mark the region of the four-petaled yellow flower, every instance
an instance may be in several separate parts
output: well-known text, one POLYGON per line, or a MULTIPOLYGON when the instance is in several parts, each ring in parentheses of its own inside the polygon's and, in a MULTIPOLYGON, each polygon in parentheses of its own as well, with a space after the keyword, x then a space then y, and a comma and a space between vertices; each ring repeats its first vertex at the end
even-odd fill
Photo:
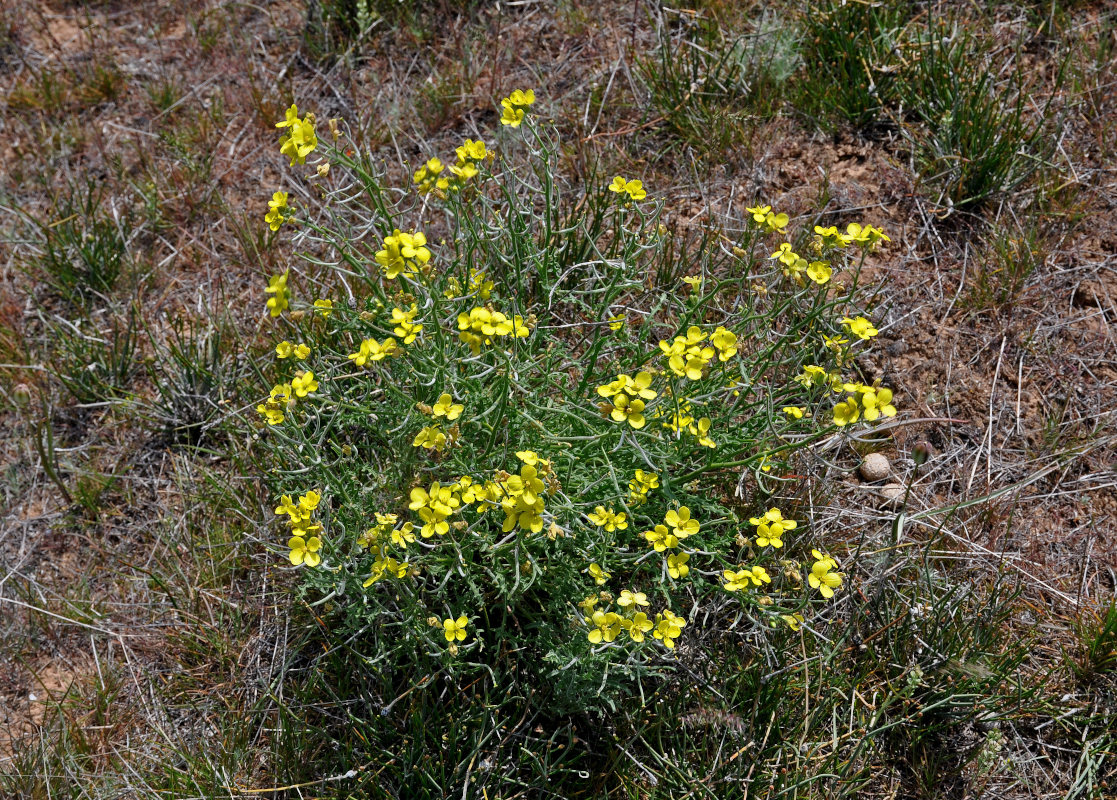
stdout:
POLYGON ((806 272, 809 278, 815 283, 819 285, 824 285, 829 281, 832 275, 833 271, 828 261, 811 261, 808 266, 806 272))
POLYGON ((874 327, 871 321, 864 317, 859 317, 854 318, 844 317, 839 321, 846 326, 850 333, 863 340, 869 340, 880 332, 874 327))
POLYGON ((439 397, 433 407, 432 412, 435 417, 444 417, 448 420, 452 421, 458 419, 463 412, 464 408, 463 404, 454 404, 452 396, 448 393, 443 393, 439 397))
POLYGON ((801 419, 804 417, 806 409, 804 407, 792 406, 786 406, 782 408, 782 412, 794 419, 801 419))
POLYGON ((834 596, 834 590, 841 586, 843 577, 842 573, 835 571, 837 563, 831 556, 825 555, 816 549, 811 551, 816 560, 812 566, 810 575, 808 577, 808 582, 811 587, 817 589, 824 598, 829 599, 834 596))
POLYGON ((646 613, 641 611, 636 613, 630 618, 624 618, 621 622, 622 627, 627 631, 631 639, 636 642, 641 642, 645 641, 645 634, 651 631, 655 628, 655 624, 648 618, 646 613))
POLYGON ((456 619, 448 618, 443 621, 444 635, 448 642, 460 641, 464 641, 467 635, 466 629, 469 623, 468 619, 465 615, 461 615, 456 619))
POLYGON ((669 526, 676 537, 681 540, 691 535, 697 534, 700 528, 700 524, 698 520, 691 518, 691 513, 689 507, 683 506, 676 510, 672 509, 667 512, 665 518, 665 522, 669 526))
POLYGON ((435 450, 440 451, 445 447, 447 440, 446 434, 437 426, 429 426, 421 429, 414 438, 413 443, 413 447, 422 447, 429 450, 435 450))
POLYGON ((628 590, 623 590, 617 600, 617 604, 623 608, 643 606, 648 606, 649 602, 645 593, 641 592, 632 592, 628 590))
POLYGON ((851 396, 844 401, 837 403, 833 409, 833 420, 835 425, 841 427, 854 423, 860 418, 860 409, 858 405, 856 397, 851 396))
POLYGON ((319 385, 312 371, 305 371, 298 374, 291 382, 291 386, 294 392, 297 397, 305 397, 312 392, 317 391, 319 385))
POLYGON ((687 563, 690 557, 690 553, 668 554, 667 563, 668 574, 675 579, 680 579, 686 577, 689 572, 689 567, 687 563))
POLYGON ((315 536, 304 537, 296 535, 291 537, 287 543, 290 549, 289 558, 291 563, 296 566, 304 564, 311 567, 317 566, 322 561, 318 551, 322 545, 319 537, 315 536))

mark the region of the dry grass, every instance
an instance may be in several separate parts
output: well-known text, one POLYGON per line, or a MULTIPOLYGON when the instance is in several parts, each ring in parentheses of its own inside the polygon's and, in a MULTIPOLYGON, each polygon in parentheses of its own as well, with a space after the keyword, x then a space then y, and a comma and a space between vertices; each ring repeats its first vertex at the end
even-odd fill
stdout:
MULTIPOLYGON (((1032 110, 1068 52, 1074 69, 1054 99, 1064 120, 1045 167, 1027 185, 974 213, 948 213, 925 196, 899 131, 864 137, 845 126, 822 135, 794 108, 791 82, 777 111, 732 116, 717 146, 685 134, 657 104, 640 70, 664 35, 697 38, 705 25, 741 32, 761 18, 760 4, 582 1, 445 7, 401 22, 383 19, 334 59, 314 60, 304 40, 306 10, 301 4, 53 2, 0 9, 0 60, 4 108, 0 168, 0 366, 2 381, 0 561, 0 794, 13 797, 242 796, 241 789, 275 786, 276 764, 291 758, 276 721, 288 710, 282 676, 299 656, 284 589, 290 576, 267 565, 261 527, 271 512, 254 479, 252 447, 239 416, 251 399, 263 328, 261 278, 287 261, 260 236, 265 198, 283 172, 271 125, 290 101, 354 121, 394 173, 493 124, 495 100, 515 86, 533 86, 568 144, 565 168, 574 176, 616 169, 638 176, 665 199, 677 230, 719 227, 758 198, 795 216, 830 220, 853 212, 887 229, 895 245, 866 268, 881 285, 876 316, 885 344, 857 367, 903 392, 906 417, 890 439, 838 444, 826 454, 837 489, 821 505, 835 540, 885 547, 895 512, 852 474, 868 448, 890 455, 896 481, 910 487, 903 543, 926 547, 934 564, 980 583, 1007 574, 1023 591, 1010 625, 1039 636, 1022 678, 1049 674, 1044 711, 971 733, 997 750, 970 763, 957 791, 996 797, 1104 797, 1099 781, 1114 742, 1099 725, 1117 718, 1112 672, 1081 680, 1065 663, 1085 658, 1081 625, 1095 625, 1117 587, 1117 356, 1117 152, 1117 48, 1114 13, 1103 3, 1037 3, 1035 12, 1005 3, 980 22, 1000 39, 1017 43, 1040 79, 1032 110), (120 274, 103 287, 46 268, 47 241, 88 179, 99 188, 95 215, 81 217, 78 240, 97 217, 119 246, 120 274), (136 308, 135 357, 120 371, 89 369, 113 331, 136 308), (176 334, 196 342, 210 328, 223 331, 212 365, 195 375, 171 353, 176 334), (996 498, 951 512, 937 512, 988 494, 996 498), (96 394, 79 398, 59 372, 96 394), (89 352, 65 347, 82 335, 94 344, 89 352), (925 465, 912 460, 918 446, 931 454, 925 465)), ((864 796, 919 796, 918 766, 898 758, 865 789, 864 796)), ((799 7, 788 2, 763 24, 794 26, 799 7)), ((707 126, 720 119, 716 96, 700 109, 707 126)), ((331 778, 307 791, 329 792, 331 778)))

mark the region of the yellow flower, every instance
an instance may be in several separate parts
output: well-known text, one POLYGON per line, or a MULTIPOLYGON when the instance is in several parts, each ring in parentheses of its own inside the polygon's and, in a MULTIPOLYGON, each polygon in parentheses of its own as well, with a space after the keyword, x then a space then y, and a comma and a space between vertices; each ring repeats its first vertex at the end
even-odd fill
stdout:
POLYGON ((834 571, 837 565, 834 559, 828 555, 823 555, 819 550, 813 550, 812 552, 816 560, 812 566, 808 581, 811 587, 817 589, 824 598, 829 599, 834 596, 834 590, 841 586, 843 577, 842 573, 834 571))
POLYGON ((292 355, 294 351, 294 345, 288 341, 282 341, 276 345, 275 351, 276 349, 277 358, 281 359, 285 359, 292 355))
POLYGON ((622 313, 622 315, 611 316, 609 319, 609 326, 611 331, 618 331, 622 329, 625 321, 625 317, 622 313))
POLYGON ((890 388, 881 387, 879 388, 866 388, 861 395, 861 403, 864 409, 864 418, 869 421, 874 421, 881 416, 892 417, 897 414, 897 408, 892 404, 893 394, 890 388))
POLYGON ((613 642, 622 629, 621 617, 613 612, 604 612, 597 610, 592 613, 591 619, 594 626, 588 633, 588 640, 594 644, 605 642, 613 642))
POLYGON ((738 350, 737 339, 736 334, 719 325, 710 338, 711 343, 719 350, 719 360, 723 362, 728 360, 737 354, 738 350))
POLYGON ((785 213, 774 213, 770 212, 765 215, 763 225, 768 232, 786 233, 785 228, 789 221, 789 216, 785 213))
POLYGON ((833 412, 833 420, 835 425, 842 427, 855 422, 860 418, 860 411, 857 401, 855 397, 850 397, 845 400, 834 405, 833 412))
POLYGON ((641 200, 645 198, 647 193, 640 180, 627 180, 619 175, 614 177, 613 182, 608 186, 609 191, 619 194, 625 194, 630 200, 641 200))
POLYGON ((775 259, 785 266, 792 266, 799 260, 799 256, 793 252, 791 243, 785 243, 780 244, 776 252, 771 254, 770 259, 775 259))
POLYGON ((594 578, 596 585, 604 585, 612 574, 603 569, 598 563, 591 563, 588 568, 588 573, 594 578))
POLYGON ((541 466, 545 468, 550 467, 550 461, 539 456, 535 451, 529 450, 516 451, 515 456, 525 464, 534 467, 541 466))
POLYGON ((690 288, 692 292, 697 292, 699 289, 704 279, 700 276, 684 276, 682 279, 690 288))
POLYGON ((410 522, 406 522, 398 529, 393 529, 391 533, 391 539, 394 544, 406 550, 408 543, 415 543, 414 525, 410 522))
POLYGON ((754 222, 758 225, 762 225, 765 223, 767 216, 771 211, 771 206, 758 206, 756 207, 746 207, 746 212, 750 214, 754 222))
POLYGON ((272 317, 277 317, 285 310, 289 307, 289 292, 287 285, 289 271, 286 271, 279 275, 272 276, 269 280, 269 284, 265 291, 267 293, 276 295, 267 300, 266 306, 269 312, 272 317))
POLYGON ((434 417, 445 417, 451 421, 455 420, 460 417, 465 407, 461 404, 454 404, 452 396, 448 393, 442 393, 432 408, 434 417))
POLYGON ((716 443, 709 435, 709 431, 713 422, 707 417, 702 417, 693 425, 688 427, 689 432, 696 436, 699 445, 713 449, 716 448, 716 443))
POLYGON ((311 567, 315 567, 322 561, 318 551, 322 545, 319 537, 313 536, 306 538, 297 535, 291 537, 288 542, 288 547, 290 548, 289 559, 292 564, 297 566, 304 564, 311 567))
MULTIPOLYGON (((803 615, 799 613, 788 615, 780 615, 780 617, 788 626, 792 631, 799 631, 804 619, 803 615)), ((775 627, 777 623, 773 621, 771 626, 775 627)))
POLYGON ((617 604, 623 608, 643 606, 648 606, 649 602, 645 593, 641 592, 632 592, 628 590, 623 590, 617 600, 617 604))
POLYGON ((669 554, 667 560, 667 566, 669 575, 675 579, 680 579, 686 577, 690 571, 687 562, 691 556, 687 553, 683 552, 678 554, 669 554))
POLYGON ((659 479, 657 474, 638 469, 635 472, 634 477, 629 483, 629 504, 636 505, 646 502, 648 492, 652 489, 659 487, 659 479))
POLYGON ((645 426, 646 420, 644 415, 645 403, 640 399, 633 399, 624 393, 616 395, 613 399, 611 414, 612 419, 617 422, 627 422, 633 429, 640 429, 645 426))
POLYGON ((327 318, 331 315, 333 307, 333 302, 329 299, 316 299, 313 304, 323 318, 327 318))
POLYGON ((604 506, 598 505, 593 513, 586 514, 590 521, 609 532, 627 529, 628 525, 625 512, 616 513, 611 509, 606 510, 604 506))
POLYGON ((460 162, 479 162, 483 160, 489 155, 485 143, 480 139, 475 141, 467 138, 462 145, 456 148, 455 152, 460 162))
POLYGON ((697 534, 700 528, 700 524, 698 520, 691 518, 691 513, 689 507, 683 506, 676 510, 672 509, 667 512, 665 518, 665 523, 669 526, 676 537, 681 540, 691 535, 697 534))
POLYGON ((437 426, 428 426, 420 430, 413 439, 413 447, 422 447, 429 450, 435 450, 440 451, 445 447, 447 440, 445 433, 437 426))
POLYGON ((833 272, 828 262, 824 261, 813 261, 809 263, 806 271, 809 278, 818 285, 825 285, 830 279, 833 272))
POLYGON ((804 407, 790 406, 786 406, 782 408, 782 412, 794 419, 803 419, 806 410, 804 407))
POLYGON ((369 362, 379 361, 398 352, 397 342, 392 338, 386 338, 382 344, 373 339, 366 339, 362 341, 357 353, 348 354, 348 358, 354 361, 356 366, 363 367, 369 362))
POLYGON ((665 647, 669 649, 674 649, 676 639, 680 636, 682 628, 686 625, 686 621, 669 610, 665 610, 657 615, 656 625, 653 634, 655 638, 661 640, 665 647))
POLYGON ((296 359, 300 360, 304 360, 311 354, 311 347, 305 344, 301 343, 294 347, 294 354, 296 359))
POLYGON ((778 508, 771 508, 763 516, 750 518, 749 523, 757 527, 757 537, 756 542, 759 547, 770 546, 778 549, 783 547, 782 534, 797 527, 797 521, 783 518, 782 513, 778 508))
POLYGON ((641 642, 645 641, 645 634, 653 630, 655 626, 653 622, 648 618, 645 612, 638 612, 629 619, 621 619, 621 626, 627 631, 631 639, 636 642, 641 642))
POLYGON ((448 642, 460 641, 464 641, 467 635, 466 629, 469 623, 468 619, 465 615, 461 615, 456 619, 448 618, 443 621, 444 635, 448 642))
POLYGON ((863 317, 850 318, 846 317, 839 320, 842 324, 846 325, 850 333, 863 340, 869 340, 880 332, 874 327, 871 321, 863 317))
POLYGON ((513 91, 510 96, 501 100, 502 109, 501 123, 506 126, 517 127, 522 123, 527 108, 534 103, 535 99, 533 90, 524 91, 518 90, 513 91))
POLYGON ((275 124, 277 128, 286 129, 286 133, 280 138, 280 152, 291 159, 290 166, 297 164, 304 164, 306 156, 316 148, 318 143, 315 131, 314 115, 308 113, 304 118, 300 119, 298 115, 297 106, 293 104, 286 111, 285 120, 275 124))
POLYGON ((288 192, 276 191, 269 203, 269 210, 265 216, 265 221, 273 232, 278 230, 281 225, 286 221, 287 217, 283 217, 283 212, 288 210, 288 192))
POLYGON ((662 552, 667 549, 677 547, 679 542, 677 537, 663 524, 657 524, 652 531, 646 531, 642 534, 647 541, 652 545, 656 552, 662 552))
POLYGON ((313 372, 306 371, 298 373, 298 376, 291 381, 291 386, 294 392, 297 397, 305 397, 312 392, 317 391, 318 387, 318 383, 314 376, 313 372))

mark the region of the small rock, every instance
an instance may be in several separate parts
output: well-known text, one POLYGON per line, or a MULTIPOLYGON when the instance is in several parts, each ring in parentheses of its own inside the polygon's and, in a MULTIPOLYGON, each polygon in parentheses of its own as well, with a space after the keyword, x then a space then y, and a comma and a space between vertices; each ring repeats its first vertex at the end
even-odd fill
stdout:
POLYGON ((881 488, 880 493, 886 507, 896 508, 901 506, 906 498, 906 491, 903 485, 896 483, 890 483, 881 488))
POLYGON ((859 469, 860 474, 866 481, 873 482, 879 481, 887 478, 890 472, 890 464, 888 458, 882 454, 878 453, 872 453, 866 456, 859 469))

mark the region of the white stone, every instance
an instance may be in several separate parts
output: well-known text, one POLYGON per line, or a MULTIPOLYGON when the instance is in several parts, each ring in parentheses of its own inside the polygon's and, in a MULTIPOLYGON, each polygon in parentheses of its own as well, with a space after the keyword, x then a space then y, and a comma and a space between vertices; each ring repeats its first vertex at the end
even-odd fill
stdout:
POLYGON ((888 458, 882 454, 878 453, 870 453, 864 460, 860 467, 859 471, 863 479, 870 482, 875 482, 886 479, 890 472, 890 464, 888 458))

